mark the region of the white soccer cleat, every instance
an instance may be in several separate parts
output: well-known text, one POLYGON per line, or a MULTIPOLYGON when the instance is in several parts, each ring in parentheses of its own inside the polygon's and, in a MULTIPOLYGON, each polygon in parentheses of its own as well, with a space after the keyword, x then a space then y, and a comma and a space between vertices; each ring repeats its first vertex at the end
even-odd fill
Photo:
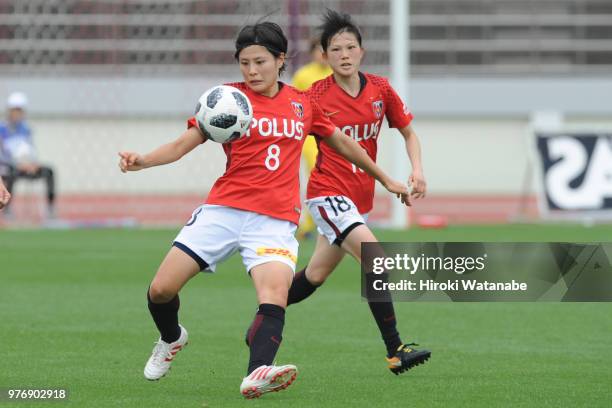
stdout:
POLYGON ((148 360, 144 369, 144 375, 147 380, 157 380, 166 375, 176 354, 186 346, 188 342, 188 333, 184 327, 179 325, 181 330, 181 333, 179 339, 171 343, 167 343, 159 339, 156 344, 149 359, 148 360))
POLYGON ((297 367, 293 365, 273 366, 262 365, 256 369, 249 375, 243 379, 240 389, 241 394, 248 399, 258 398, 263 394, 269 392, 276 392, 284 389, 291 385, 296 378, 298 372, 297 367))

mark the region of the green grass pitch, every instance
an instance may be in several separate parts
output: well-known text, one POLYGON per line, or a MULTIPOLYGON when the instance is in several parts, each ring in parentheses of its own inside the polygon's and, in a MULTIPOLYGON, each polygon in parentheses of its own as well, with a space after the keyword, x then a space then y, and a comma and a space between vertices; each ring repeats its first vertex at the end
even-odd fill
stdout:
MULTIPOLYGON (((403 341, 417 341, 434 352, 428 363, 400 376, 391 375, 384 362, 384 348, 366 303, 360 300, 358 266, 352 259, 345 259, 338 270, 312 298, 288 309, 283 344, 277 357, 279 363, 295 363, 300 371, 297 381, 285 392, 264 395, 260 400, 244 401, 238 390, 249 356, 242 337, 256 309, 255 294, 237 256, 220 266, 216 275, 207 274, 193 279, 181 294, 181 320, 190 332, 190 346, 178 356, 168 376, 157 382, 147 382, 141 372, 158 335, 146 309, 145 290, 177 230, 81 230, 77 231, 0 231, 0 387, 69 388, 69 400, 52 406, 97 407, 459 407, 609 407, 612 396, 612 304, 601 303, 399 303, 395 305, 403 341)), ((612 227, 548 226, 451 227, 445 230, 375 231, 380 239, 388 241, 609 241, 612 237, 612 227)), ((302 245, 299 265, 305 265, 312 250, 312 242, 302 245)), ((41 406, 45 403, 1 403, 5 406, 41 406)))

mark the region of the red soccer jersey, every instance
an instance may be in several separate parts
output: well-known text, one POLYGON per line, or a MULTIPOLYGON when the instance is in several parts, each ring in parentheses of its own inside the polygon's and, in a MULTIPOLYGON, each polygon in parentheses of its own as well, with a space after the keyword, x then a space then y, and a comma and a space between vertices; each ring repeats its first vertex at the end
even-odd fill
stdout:
MULTIPOLYGON (((367 73, 360 73, 361 89, 357 97, 352 97, 336 84, 333 75, 315 83, 309 91, 313 100, 318 103, 322 110, 343 133, 357 141, 375 162, 377 153, 377 142, 383 119, 385 115, 391 128, 403 128, 411 123, 412 115, 385 78, 367 73)), ((360 213, 364 214, 370 212, 373 206, 374 186, 375 179, 345 159, 327 145, 319 143, 319 151, 315 168, 311 172, 307 192, 307 198, 334 195, 343 195, 349 197, 356 205, 360 213)))
MULTIPOLYGON (((232 83, 227 85, 238 88, 246 94, 253 106, 253 120, 250 128, 245 136, 222 146, 227 157, 226 172, 214 183, 205 203, 231 207, 250 211, 289 221, 297 224, 300 216, 299 178, 300 156, 306 135, 314 133, 321 137, 330 137, 336 128, 322 112, 316 103, 312 103, 309 95, 285 84, 281 84, 281 90, 272 98, 254 92, 244 83, 232 83)), ((197 126, 192 117, 188 122, 188 127, 197 126)))

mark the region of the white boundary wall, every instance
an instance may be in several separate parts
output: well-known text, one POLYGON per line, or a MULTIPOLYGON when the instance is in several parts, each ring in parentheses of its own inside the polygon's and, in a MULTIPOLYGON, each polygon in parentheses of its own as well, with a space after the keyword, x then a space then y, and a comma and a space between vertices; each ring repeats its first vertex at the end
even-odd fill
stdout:
MULTIPOLYGON (((89 118, 77 119, 41 118, 32 121, 39 153, 43 160, 53 164, 57 168, 59 193, 103 192, 158 193, 205 193, 225 167, 225 156, 220 145, 209 142, 195 150, 178 163, 125 176, 117 168, 117 150, 133 150, 144 153, 180 134, 185 128, 184 118, 174 116, 164 118, 146 119, 128 118, 118 119, 89 118)), ((526 132, 528 128, 527 118, 436 118, 424 117, 415 119, 414 126, 422 142, 425 172, 431 194, 520 194, 524 181, 524 175, 530 152, 526 132)), ((392 154, 389 141, 394 137, 400 137, 399 133, 385 128, 381 134, 379 161, 389 172, 392 167, 392 154)), ((582 116, 566 118, 567 126, 584 128, 591 127, 612 129, 612 118, 606 119, 582 116)))
MULTIPOLYGON (((225 158, 219 146, 209 143, 177 164, 127 176, 118 173, 116 151, 124 149, 146 151, 179 135, 185 128, 185 120, 192 112, 194 102, 205 88, 225 81, 213 78, 159 78, 7 78, 0 82, 0 99, 13 90, 23 90, 30 98, 30 115, 40 156, 57 167, 59 192, 113 192, 206 193, 213 180, 224 171, 225 158)), ((568 127, 612 129, 612 79, 488 79, 477 79, 414 80, 411 84, 411 96, 408 103, 416 117, 414 126, 422 142, 425 170, 431 194, 520 194, 529 153, 527 134, 529 115, 535 110, 557 110, 564 113, 568 127)), ((388 140, 395 135, 383 130, 380 153, 380 163, 390 171, 392 167, 388 140)), ((226 81, 238 79, 230 76, 226 81)))

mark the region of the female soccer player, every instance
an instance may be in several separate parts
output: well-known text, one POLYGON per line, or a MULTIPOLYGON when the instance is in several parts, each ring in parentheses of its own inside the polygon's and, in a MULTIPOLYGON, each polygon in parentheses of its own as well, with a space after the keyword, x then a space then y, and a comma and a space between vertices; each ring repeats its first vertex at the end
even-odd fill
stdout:
MULTIPOLYGON (((405 184, 390 179, 355 142, 344 136, 324 115, 317 104, 311 102, 308 95, 278 81, 280 73, 284 69, 287 41, 280 27, 272 22, 262 22, 242 28, 235 43, 235 55, 245 82, 230 84, 244 91, 253 105, 254 117, 249 131, 243 138, 222 146, 228 159, 226 171, 215 183, 204 204, 195 210, 190 220, 179 233, 157 272, 148 290, 148 307, 161 335, 144 369, 146 379, 157 380, 166 374, 174 357, 187 343, 188 332, 178 322, 179 292, 188 280, 204 270, 214 271, 217 264, 239 251, 256 290, 259 307, 249 332, 250 356, 247 373, 239 389, 246 398, 255 398, 266 392, 284 389, 296 378, 297 368, 293 365, 273 366, 273 361, 281 342, 288 290, 294 274, 298 245, 294 235, 300 214, 299 187, 299 159, 305 137, 314 133, 327 145, 366 171, 403 200, 407 200, 408 189, 405 184)), ((176 161, 206 140, 192 117, 188 122, 188 130, 175 140, 143 156, 132 152, 119 152, 122 172, 139 170, 176 161)))
MULTIPOLYGON (((411 198, 422 198, 425 194, 426 186, 421 164, 420 143, 410 124, 413 117, 385 78, 358 71, 364 54, 360 31, 348 15, 328 10, 324 16, 321 41, 325 56, 333 71, 333 75, 315 83, 310 91, 313 98, 337 127, 351 139, 356 140, 372 159, 376 160, 377 142, 382 122, 386 115, 391 127, 397 128, 405 140, 408 155, 412 165, 412 174, 408 177, 412 187, 411 198)), ((306 204, 317 225, 319 233, 314 253, 306 268, 295 275, 288 297, 288 305, 299 302, 313 293, 328 278, 347 252, 361 263, 361 242, 377 242, 376 238, 366 224, 368 213, 373 209, 374 179, 361 169, 343 158, 325 144, 320 144, 319 154, 316 165, 309 179, 306 204)), ((393 373, 398 374, 426 361, 430 355, 430 351, 413 349, 413 344, 403 344, 396 328, 396 318, 391 301, 380 303, 369 302, 369 306, 386 345, 388 367, 393 373)), ((366 283, 372 275, 366 274, 366 283)))

